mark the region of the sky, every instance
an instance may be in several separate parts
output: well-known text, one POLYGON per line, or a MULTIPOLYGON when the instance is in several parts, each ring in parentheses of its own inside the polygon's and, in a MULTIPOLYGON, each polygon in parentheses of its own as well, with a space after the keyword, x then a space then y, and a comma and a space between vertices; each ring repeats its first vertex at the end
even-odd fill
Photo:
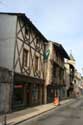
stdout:
POLYGON ((68 53, 69 55, 72 50, 72 53, 76 61, 76 67, 79 72, 83 74, 82 72, 83 64, 82 53, 83 55, 83 0, 0 0, 0 11, 3 12, 17 12, 26 13, 27 16, 40 31, 48 40, 55 41, 61 43, 65 49, 68 53))

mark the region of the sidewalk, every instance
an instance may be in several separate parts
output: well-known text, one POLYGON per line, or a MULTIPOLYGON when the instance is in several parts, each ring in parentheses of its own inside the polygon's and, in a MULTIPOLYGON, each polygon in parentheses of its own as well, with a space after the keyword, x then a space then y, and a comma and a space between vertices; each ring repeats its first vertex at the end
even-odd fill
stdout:
MULTIPOLYGON (((53 103, 49 103, 51 104, 47 104, 34 107, 25 109, 26 110, 20 110, 22 111, 15 112, 8 114, 7 115, 7 124, 10 125, 14 125, 21 122, 29 119, 39 115, 47 111, 51 110, 56 107, 53 103)), ((68 99, 60 102, 61 106, 63 104, 65 104, 69 102, 73 101, 73 99, 68 99)), ((2 125, 2 122, 3 116, 0 116, 0 125, 2 125)))

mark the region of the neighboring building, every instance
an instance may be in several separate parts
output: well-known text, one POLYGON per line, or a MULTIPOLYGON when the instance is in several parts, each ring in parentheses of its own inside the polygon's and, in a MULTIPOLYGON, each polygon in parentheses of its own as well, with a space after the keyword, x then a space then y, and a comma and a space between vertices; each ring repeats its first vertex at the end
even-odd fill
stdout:
POLYGON ((67 96, 69 97, 73 97, 74 95, 74 83, 75 69, 75 65, 74 67, 75 63, 75 60, 73 56, 72 55, 71 53, 70 56, 70 60, 66 60, 65 65, 65 81, 67 92, 67 96))
POLYGON ((81 74, 76 70, 75 70, 74 83, 74 90, 75 96, 77 96, 81 95, 81 74))
POLYGON ((38 30, 26 16, 25 14, 17 13, 0 13, 0 112, 4 111, 9 112, 7 111, 12 111, 12 109, 18 109, 31 106, 39 105, 44 103, 44 85, 45 81, 44 72, 44 61, 43 54, 45 51, 46 43, 48 42, 47 40, 38 30))
POLYGON ((83 90, 83 76, 81 76, 81 86, 83 90))
MULTIPOLYGON (((64 81, 66 86, 66 90, 67 92, 70 86, 70 65, 66 62, 65 61, 64 68, 64 81)), ((69 93, 66 93, 66 97, 68 94, 69 93)))
POLYGON ((83 76, 81 76, 81 83, 83 86, 83 76))
POLYGON ((80 87, 81 95, 83 95, 83 76, 81 76, 81 83, 80 87))
POLYGON ((47 102, 53 102, 55 96, 57 96, 61 99, 65 97, 65 91, 64 76, 64 58, 70 59, 69 58, 69 57, 67 53, 64 49, 62 45, 58 43, 50 41, 49 42, 47 48, 46 54, 48 58, 47 57, 45 61, 46 65, 46 70, 47 68, 45 75, 46 73, 46 85, 47 93, 46 98, 47 96, 46 101, 47 102))

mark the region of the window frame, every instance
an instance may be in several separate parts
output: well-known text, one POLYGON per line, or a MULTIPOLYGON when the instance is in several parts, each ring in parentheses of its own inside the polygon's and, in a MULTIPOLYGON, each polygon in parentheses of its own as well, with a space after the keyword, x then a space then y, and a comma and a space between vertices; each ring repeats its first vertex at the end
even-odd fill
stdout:
POLYGON ((38 71, 39 69, 39 58, 36 54, 35 56, 35 71, 38 71))
POLYGON ((28 65, 28 51, 25 47, 23 50, 23 67, 27 67, 28 65), (26 56, 25 54, 26 52, 26 56), (25 58, 26 58, 27 59, 25 59, 25 58), (25 61, 26 60, 26 63, 25 61))

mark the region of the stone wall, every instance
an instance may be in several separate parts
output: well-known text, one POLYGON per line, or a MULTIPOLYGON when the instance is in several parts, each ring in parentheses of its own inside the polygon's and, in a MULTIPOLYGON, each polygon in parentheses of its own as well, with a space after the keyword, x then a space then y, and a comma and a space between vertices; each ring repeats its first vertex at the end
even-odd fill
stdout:
POLYGON ((9 112, 11 108, 11 97, 12 93, 11 95, 11 89, 12 77, 12 73, 6 69, 5 68, 1 68, 0 66, 0 113, 9 112))

